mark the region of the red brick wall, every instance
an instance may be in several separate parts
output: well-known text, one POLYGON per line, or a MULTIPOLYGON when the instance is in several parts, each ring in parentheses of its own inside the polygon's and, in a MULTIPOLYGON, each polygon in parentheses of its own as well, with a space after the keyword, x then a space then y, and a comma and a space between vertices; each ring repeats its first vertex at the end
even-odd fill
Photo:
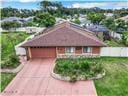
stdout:
MULTIPOLYGON (((92 53, 95 54, 100 54, 100 47, 94 47, 96 46, 92 47, 92 53)), ((57 47, 57 53, 60 54, 65 54, 65 47, 57 47)), ((78 54, 82 54, 82 47, 75 47, 75 53, 78 54)))
POLYGON ((65 52, 65 47, 57 47, 57 50, 58 54, 64 54, 65 52))
POLYGON ((82 47, 75 47, 75 53, 77 54, 81 54, 82 52, 82 47))
POLYGON ((100 54, 100 47, 92 47, 92 53, 95 54, 100 54))

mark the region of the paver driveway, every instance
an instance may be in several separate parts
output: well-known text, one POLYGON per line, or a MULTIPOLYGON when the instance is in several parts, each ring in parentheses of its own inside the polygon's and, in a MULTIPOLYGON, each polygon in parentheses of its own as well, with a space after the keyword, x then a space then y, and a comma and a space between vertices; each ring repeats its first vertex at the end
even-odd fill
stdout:
POLYGON ((24 67, 17 75, 13 80, 7 87, 2 94, 2 96, 96 96, 96 91, 94 86, 93 81, 79 81, 75 83, 73 83, 57 80, 50 76, 50 73, 54 64, 55 60, 54 58, 49 58, 47 59, 33 59, 29 61, 28 62, 24 67))

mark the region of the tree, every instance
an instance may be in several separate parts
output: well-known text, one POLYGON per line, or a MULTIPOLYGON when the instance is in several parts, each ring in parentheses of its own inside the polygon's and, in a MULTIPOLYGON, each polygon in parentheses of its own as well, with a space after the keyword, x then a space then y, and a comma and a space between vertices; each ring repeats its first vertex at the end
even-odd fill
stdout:
POLYGON ((4 7, 6 8, 1 8, 1 19, 3 19, 7 17, 26 17, 24 18, 31 16, 33 16, 39 11, 37 10, 22 9, 18 9, 9 7, 4 7))
POLYGON ((34 22, 38 23, 39 26, 42 26, 49 27, 54 25, 56 21, 54 16, 53 16, 48 13, 42 13, 40 14, 36 14, 38 15, 34 18, 34 22))
POLYGON ((49 12, 47 11, 49 10, 51 5, 52 5, 52 2, 48 1, 44 1, 46 0, 42 1, 41 0, 40 5, 41 9, 45 12, 49 12))
POLYGON ((99 24, 104 18, 105 20, 105 15, 101 13, 90 13, 86 15, 88 16, 87 17, 90 21, 91 19, 91 22, 95 24, 99 24))
POLYGON ((14 28, 14 29, 22 26, 21 25, 21 24, 17 22, 13 21, 8 21, 10 22, 5 22, 1 23, 2 30, 3 29, 8 30, 12 28, 14 28))
POLYGON ((73 21, 73 22, 77 24, 81 24, 80 20, 78 18, 73 21))
POLYGON ((117 26, 117 28, 120 28, 126 31, 128 26, 127 25, 128 22, 126 20, 126 22, 123 20, 119 19, 115 21, 115 22, 117 26))
POLYGON ((122 36, 122 40, 124 44, 128 46, 128 32, 123 32, 122 36))
POLYGON ((115 23, 114 18, 106 18, 108 19, 104 19, 102 22, 103 26, 104 25, 109 29, 114 31, 115 29, 115 25, 116 27, 115 23))
POLYGON ((32 26, 36 26, 36 23, 32 20, 30 21, 26 22, 22 25, 26 27, 26 26, 30 26, 28 27, 32 26))
POLYGON ((120 19, 116 20, 113 20, 115 19, 111 17, 111 18, 104 19, 102 22, 102 24, 103 24, 108 28, 113 31, 117 31, 119 29, 123 29, 125 32, 128 28, 126 27, 128 26, 128 22, 124 22, 126 21, 120 19))
POLYGON ((114 33, 116 31, 117 27, 116 22, 115 24, 114 18, 111 17, 111 18, 104 19, 102 22, 102 24, 106 26, 106 27, 112 31, 113 31, 113 36, 113 38, 115 34, 114 33))

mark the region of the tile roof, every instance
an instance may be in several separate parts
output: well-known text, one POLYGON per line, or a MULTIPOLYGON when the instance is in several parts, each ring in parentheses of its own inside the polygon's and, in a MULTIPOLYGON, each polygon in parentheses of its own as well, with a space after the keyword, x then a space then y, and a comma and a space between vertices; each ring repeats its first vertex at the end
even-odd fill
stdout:
POLYGON ((46 46, 44 47, 51 46, 104 46, 104 43, 98 39, 95 35, 90 32, 89 32, 86 30, 81 30, 78 28, 71 26, 71 23, 66 22, 61 24, 60 24, 57 26, 53 27, 53 29, 47 30, 49 31, 45 33, 35 37, 32 39, 23 44, 22 47, 26 47, 41 46, 46 46))
POLYGON ((106 27, 102 25, 88 25, 90 26, 86 26, 86 30, 87 29, 94 32, 109 32, 109 29, 106 27))

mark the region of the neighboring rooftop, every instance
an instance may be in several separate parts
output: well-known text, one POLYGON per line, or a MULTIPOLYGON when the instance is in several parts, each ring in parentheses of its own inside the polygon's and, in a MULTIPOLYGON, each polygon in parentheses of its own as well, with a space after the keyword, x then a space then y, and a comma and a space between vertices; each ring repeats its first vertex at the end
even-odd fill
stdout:
POLYGON ((22 47, 27 47, 40 46, 44 47, 42 46, 104 46, 104 43, 97 38, 94 34, 91 33, 94 33, 87 30, 84 30, 75 26, 71 23, 67 22, 63 22, 63 23, 56 25, 53 27, 52 27, 43 34, 39 35, 32 39, 22 45, 22 47))
POLYGON ((102 25, 88 25, 90 26, 86 26, 86 30, 87 29, 94 32, 109 32, 109 29, 102 25))
POLYGON ((118 19, 121 19, 125 21, 128 21, 128 15, 125 16, 118 19))
POLYGON ((15 17, 9 17, 5 18, 2 20, 0 21, 3 22, 11 22, 15 21, 19 23, 23 23, 29 21, 30 21, 35 17, 33 16, 25 18, 15 17))

